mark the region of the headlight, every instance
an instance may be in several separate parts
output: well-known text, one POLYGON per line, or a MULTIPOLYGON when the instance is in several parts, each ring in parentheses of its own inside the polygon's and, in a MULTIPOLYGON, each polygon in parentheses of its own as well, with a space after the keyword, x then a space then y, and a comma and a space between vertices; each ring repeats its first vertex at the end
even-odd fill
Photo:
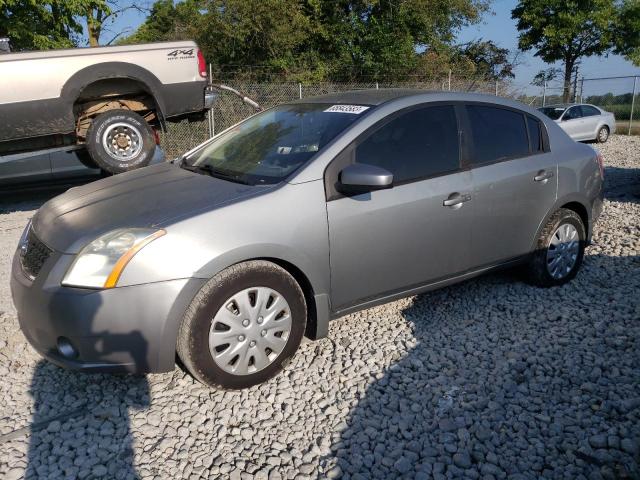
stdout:
POLYGON ((20 254, 24 256, 27 250, 28 244, 28 235, 31 228, 32 222, 31 218, 27 224, 20 238, 18 245, 18 249, 20 250, 20 254))
POLYGON ((147 244, 166 233, 164 230, 158 230, 135 228, 129 228, 112 231, 99 237, 81 250, 63 279, 62 285, 95 288, 110 288, 115 287, 122 272, 131 258, 147 244))

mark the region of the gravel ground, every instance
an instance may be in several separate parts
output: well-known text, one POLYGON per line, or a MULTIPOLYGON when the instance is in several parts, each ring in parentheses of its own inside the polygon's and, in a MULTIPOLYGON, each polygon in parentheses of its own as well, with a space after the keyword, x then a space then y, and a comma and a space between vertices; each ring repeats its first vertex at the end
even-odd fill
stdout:
POLYGON ((526 286, 513 272, 499 273, 341 318, 331 324, 329 339, 305 344, 284 373, 266 384, 240 392, 211 391, 177 369, 171 374, 140 376, 89 375, 65 371, 40 360, 20 333, 8 289, 10 259, 22 229, 40 200, 0 203, 0 478, 227 478, 231 479, 330 478, 536 478, 561 479, 640 478, 639 457, 640 431, 640 138, 613 137, 602 149, 607 167, 607 202, 579 276, 565 287, 546 290, 526 286))

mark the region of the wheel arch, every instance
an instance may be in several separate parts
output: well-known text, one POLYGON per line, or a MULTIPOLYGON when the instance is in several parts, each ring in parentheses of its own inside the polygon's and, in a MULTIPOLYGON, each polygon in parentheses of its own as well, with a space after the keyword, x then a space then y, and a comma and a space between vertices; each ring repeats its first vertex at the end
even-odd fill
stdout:
POLYGON ((535 236, 532 242, 530 252, 534 252, 536 247, 537 242, 543 229, 553 214, 562 208, 565 208, 573 211, 579 215, 584 225, 587 238, 587 245, 591 240, 591 226, 592 226, 590 209, 589 209, 587 201, 578 195, 568 195, 557 200, 545 216, 540 223, 535 236))
POLYGON ((262 260, 271 262, 279 266, 292 275, 303 291, 308 310, 308 318, 305 336, 314 340, 326 337, 328 330, 328 324, 331 317, 328 289, 321 278, 321 274, 308 257, 301 253, 298 254, 290 248, 276 245, 255 246, 239 248, 226 254, 222 257, 218 257, 198 271, 197 276, 203 278, 211 278, 221 271, 234 265, 255 260, 262 260))
POLYGON ((78 71, 68 79, 62 88, 61 93, 61 97, 64 101, 68 109, 72 112, 74 106, 88 87, 97 83, 112 80, 128 80, 136 83, 143 87, 154 101, 160 117, 162 118, 166 109, 165 103, 161 93, 162 84, 158 78, 151 72, 137 65, 124 62, 107 62, 88 66, 78 71))

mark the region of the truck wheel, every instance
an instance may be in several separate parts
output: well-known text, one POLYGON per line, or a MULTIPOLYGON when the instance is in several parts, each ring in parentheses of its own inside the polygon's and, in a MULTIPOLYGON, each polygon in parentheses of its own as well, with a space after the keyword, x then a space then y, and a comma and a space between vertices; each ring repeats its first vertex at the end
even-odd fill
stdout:
POLYGON ((114 174, 125 172, 148 165, 152 160, 156 144, 152 129, 149 125, 141 116, 134 112, 121 109, 114 109, 98 115, 92 122, 87 132, 86 143, 88 151, 92 159, 99 167, 108 172, 114 174))

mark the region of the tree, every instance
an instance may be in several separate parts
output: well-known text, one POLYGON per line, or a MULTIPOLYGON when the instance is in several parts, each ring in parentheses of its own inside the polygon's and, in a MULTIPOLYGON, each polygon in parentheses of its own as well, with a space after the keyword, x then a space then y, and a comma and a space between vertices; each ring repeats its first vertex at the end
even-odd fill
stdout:
POLYGON ((451 43, 461 26, 478 21, 487 7, 487 0, 193 0, 174 3, 170 0, 159 0, 153 5, 151 14, 139 29, 121 43, 191 38, 197 41, 208 59, 218 71, 231 72, 254 79, 263 79, 275 72, 286 75, 289 80, 393 80, 413 74, 424 74, 431 64, 424 63, 426 58, 444 59, 453 50, 451 43))
POLYGON ((620 18, 615 27, 614 42, 614 53, 622 55, 637 66, 640 66, 640 0, 628 0, 623 3, 618 18, 620 18))
POLYGON ((542 87, 549 82, 554 80, 562 73, 560 69, 552 68, 554 67, 539 71, 534 77, 531 83, 532 85, 542 87))
POLYGON ((78 18, 94 0, 0 0, 0 37, 9 37, 13 50, 42 50, 54 48, 66 48, 76 46, 82 34, 83 30, 78 18))
POLYGON ((563 101, 568 102, 570 95, 571 77, 577 62, 581 57, 598 56, 608 53, 614 48, 615 28, 620 22, 620 9, 615 0, 521 0, 512 11, 512 18, 517 19, 517 27, 519 31, 519 48, 525 50, 536 49, 535 55, 550 63, 562 61, 564 65, 564 78, 563 101))
POLYGON ((91 47, 96 47, 101 45, 101 37, 104 33, 111 33, 111 38, 102 44, 109 45, 125 33, 124 31, 114 32, 109 29, 110 25, 122 14, 130 10, 145 11, 142 7, 138 6, 136 2, 132 1, 110 0, 93 0, 85 11, 83 15, 86 21, 88 42, 91 47))
POLYGON ((185 0, 175 4, 173 0, 157 0, 149 10, 149 14, 144 22, 132 35, 118 40, 119 44, 146 43, 160 41, 183 40, 198 38, 198 26, 203 15, 200 11, 200 0, 185 0))
POLYGON ((515 77, 514 71, 518 59, 513 57, 508 49, 498 47, 494 42, 480 39, 466 44, 461 47, 461 54, 469 60, 474 69, 475 74, 487 80, 495 80, 515 77))
POLYGON ((313 28, 310 47, 318 52, 319 57, 329 63, 333 78, 338 80, 367 79, 395 80, 413 74, 422 74, 423 58, 438 56, 449 50, 457 32, 462 26, 479 21, 488 4, 485 0, 332 0, 306 0, 306 5, 312 19, 311 24, 313 28))

